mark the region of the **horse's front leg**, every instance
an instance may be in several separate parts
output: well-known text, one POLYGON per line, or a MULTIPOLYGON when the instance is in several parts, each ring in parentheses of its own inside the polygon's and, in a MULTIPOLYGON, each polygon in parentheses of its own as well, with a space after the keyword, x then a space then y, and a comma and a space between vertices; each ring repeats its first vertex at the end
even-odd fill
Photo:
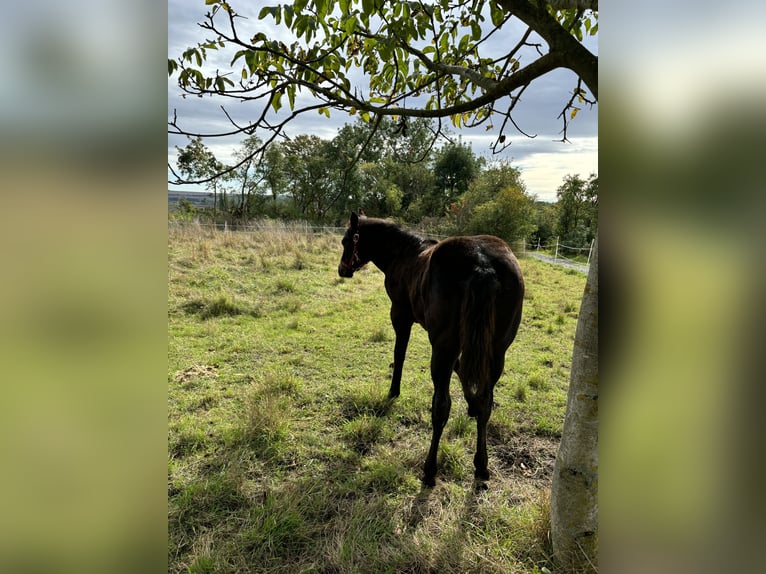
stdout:
POLYGON ((456 358, 457 352, 450 349, 442 349, 435 346, 432 348, 431 367, 431 374, 434 386, 434 394, 432 400, 431 416, 432 422, 432 439, 424 467, 423 483, 428 486, 434 486, 437 467, 437 458, 439 442, 450 413, 451 401, 449 390, 450 380, 456 358))
POLYGON ((403 365, 405 358, 413 322, 411 315, 408 313, 400 311, 393 307, 391 308, 391 319, 395 334, 394 361, 392 379, 388 396, 391 399, 398 397, 400 393, 400 385, 403 369, 403 365))

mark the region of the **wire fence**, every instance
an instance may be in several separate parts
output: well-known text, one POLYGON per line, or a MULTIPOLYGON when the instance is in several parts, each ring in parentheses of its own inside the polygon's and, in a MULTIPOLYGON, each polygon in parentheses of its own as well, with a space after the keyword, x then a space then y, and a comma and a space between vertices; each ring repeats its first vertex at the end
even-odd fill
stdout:
POLYGON ((539 242, 536 244, 524 243, 524 251, 540 252, 552 255, 554 262, 560 260, 572 263, 589 266, 595 240, 591 240, 589 246, 583 247, 572 246, 561 243, 558 237, 546 244, 539 242), (585 262, 573 258, 577 256, 587 254, 587 258, 585 262))
MULTIPOLYGON (((214 222, 203 222, 196 219, 190 221, 171 219, 169 223, 169 229, 183 229, 194 228, 227 232, 286 232, 310 235, 323 234, 342 235, 347 229, 343 226, 332 226, 320 225, 304 221, 257 220, 244 223, 214 222)), ((556 239, 546 243, 530 243, 525 240, 510 243, 511 247, 516 254, 522 257, 535 254, 544 256, 539 258, 554 263, 568 264, 587 269, 591 260, 594 240, 586 247, 580 247, 567 245, 556 239), (573 258, 587 252, 587 258, 585 262, 573 258)), ((413 231, 425 237, 437 239, 446 239, 449 235, 435 233, 432 228, 413 226, 407 226, 413 231)))

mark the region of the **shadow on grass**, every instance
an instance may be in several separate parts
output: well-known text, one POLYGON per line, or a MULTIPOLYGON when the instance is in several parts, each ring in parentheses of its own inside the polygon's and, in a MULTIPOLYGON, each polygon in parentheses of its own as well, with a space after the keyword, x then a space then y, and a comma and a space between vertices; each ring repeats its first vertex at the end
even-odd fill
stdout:
POLYGON ((336 406, 337 418, 324 431, 339 438, 309 444, 315 435, 302 436, 298 428, 300 416, 281 391, 254 395, 243 414, 242 426, 226 439, 213 439, 203 450, 204 464, 195 466, 192 480, 179 478, 169 491, 169 572, 249 572, 256 563, 260 572, 310 571, 346 573, 401 572, 500 572, 502 565, 478 560, 474 548, 497 512, 487 507, 486 483, 475 481, 472 487, 441 472, 435 488, 424 487, 420 481, 422 454, 421 449, 397 450, 406 427, 393 430, 387 417, 395 401, 363 390, 340 397, 336 406))

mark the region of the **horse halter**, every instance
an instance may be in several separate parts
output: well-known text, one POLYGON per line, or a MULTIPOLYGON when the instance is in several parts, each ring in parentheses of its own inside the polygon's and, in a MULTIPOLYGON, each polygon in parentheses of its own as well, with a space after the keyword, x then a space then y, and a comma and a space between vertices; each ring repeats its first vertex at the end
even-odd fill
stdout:
POLYGON ((356 271, 360 266, 360 259, 358 255, 358 250, 359 234, 357 231, 353 236, 353 250, 352 254, 349 258, 348 262, 342 260, 341 265, 345 270, 356 271))

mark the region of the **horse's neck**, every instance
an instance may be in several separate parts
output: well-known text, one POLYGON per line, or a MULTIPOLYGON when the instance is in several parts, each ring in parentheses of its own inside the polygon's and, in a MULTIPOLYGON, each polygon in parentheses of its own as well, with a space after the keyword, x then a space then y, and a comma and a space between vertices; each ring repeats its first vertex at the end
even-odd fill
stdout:
POLYGON ((393 226, 380 226, 375 229, 376 238, 375 245, 371 259, 373 263, 385 273, 390 267, 393 262, 404 262, 409 259, 415 259, 422 249, 420 239, 416 236, 400 228, 393 226))

